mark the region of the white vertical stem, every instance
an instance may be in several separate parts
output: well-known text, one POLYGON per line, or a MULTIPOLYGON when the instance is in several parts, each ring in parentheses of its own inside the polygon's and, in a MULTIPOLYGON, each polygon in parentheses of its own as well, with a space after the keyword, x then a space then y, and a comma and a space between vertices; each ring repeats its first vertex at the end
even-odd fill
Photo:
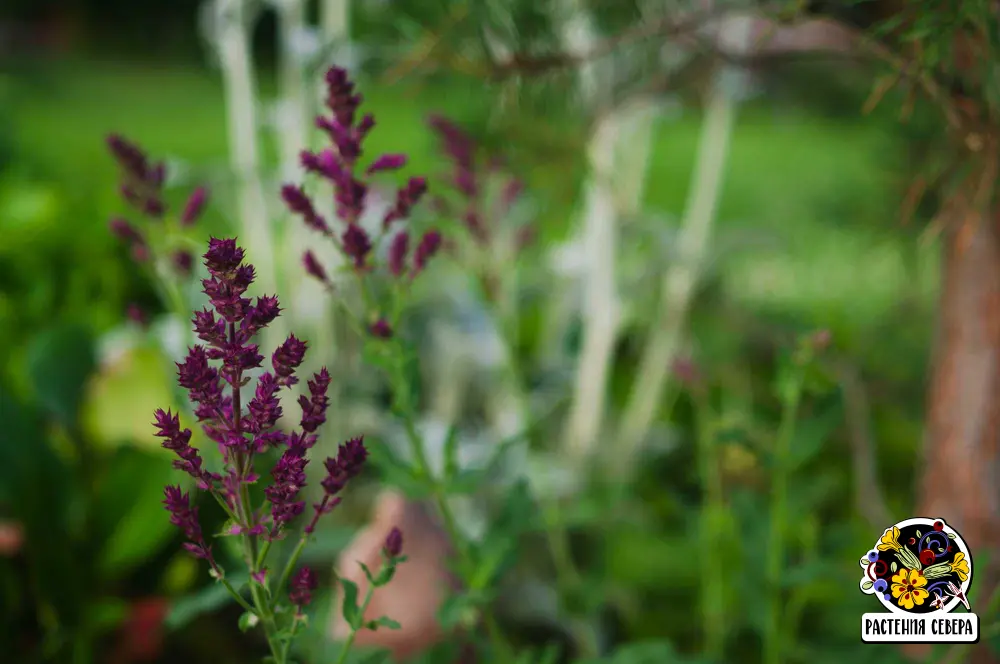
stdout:
MULTIPOLYGON (((664 277, 661 289, 661 303, 650 337, 639 364, 639 371, 626 406, 616 440, 614 457, 619 465, 618 472, 625 472, 631 464, 657 413, 684 328, 691 300, 701 273, 718 202, 736 109, 738 103, 730 87, 737 72, 724 67, 717 76, 709 101, 703 126, 695 172, 690 191, 678 243, 678 255, 664 277)), ((749 46, 751 24, 746 18, 726 21, 723 38, 732 40, 741 51, 749 46)))
POLYGON ((566 449, 576 459, 587 457, 597 441, 603 422, 607 377, 619 325, 620 307, 615 285, 616 211, 612 186, 617 142, 619 134, 619 119, 616 113, 608 113, 599 120, 590 141, 589 156, 591 174, 586 186, 582 230, 586 270, 584 278, 583 338, 570 414, 564 432, 566 449))
POLYGON ((221 63, 227 115, 230 160, 237 182, 239 223, 242 229, 243 241, 249 250, 257 271, 257 282, 264 291, 277 292, 277 279, 267 202, 261 181, 258 133, 258 99, 245 3, 241 0, 217 0, 218 49, 221 63))

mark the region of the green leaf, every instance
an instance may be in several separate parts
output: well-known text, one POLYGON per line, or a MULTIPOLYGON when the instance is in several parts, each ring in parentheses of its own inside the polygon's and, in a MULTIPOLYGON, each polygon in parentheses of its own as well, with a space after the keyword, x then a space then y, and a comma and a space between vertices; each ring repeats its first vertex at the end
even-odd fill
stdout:
POLYGON ((386 585, 391 581, 395 574, 396 570, 396 562, 383 564, 383 565, 378 574, 372 581, 372 585, 376 587, 381 587, 386 585))
POLYGON ((38 402, 65 427, 72 428, 77 424, 80 406, 83 400, 86 384, 96 367, 93 335, 84 327, 79 325, 66 325, 47 330, 37 335, 26 351, 26 371, 38 402))
POLYGON ((344 596, 342 602, 342 615, 344 619, 352 628, 357 629, 359 625, 360 617, 360 608, 358 604, 358 586, 353 582, 347 579, 341 578, 340 583, 343 589, 344 596))
POLYGON ((897 572, 898 566, 896 561, 892 561, 890 565, 890 571, 893 573, 897 572))
POLYGON ((257 615, 250 611, 246 611, 240 615, 238 622, 238 626, 241 632, 245 633, 254 628, 259 623, 259 619, 257 615))
POLYGON ((366 624, 368 630, 375 631, 380 627, 385 627, 389 629, 396 630, 400 629, 401 627, 400 623, 385 616, 382 616, 376 620, 370 621, 366 624))
POLYGON ((364 562, 358 561, 358 565, 362 568, 364 574, 369 583, 374 584, 374 577, 369 568, 364 562))
POLYGON ((792 437, 788 460, 790 470, 794 470, 809 462, 821 451, 823 447, 843 421, 843 412, 842 405, 839 399, 827 401, 827 405, 815 415, 798 423, 792 437))
POLYGON ((874 582, 870 580, 868 580, 863 583, 862 588, 862 589, 866 591, 870 589, 874 586, 874 582))
POLYGON ((916 537, 919 538, 921 537, 921 531, 917 530, 916 533, 916 537))
POLYGON ((106 578, 120 578, 172 539, 176 531, 162 505, 164 486, 170 483, 188 484, 187 476, 178 474, 161 455, 144 452, 134 448, 119 448, 112 457, 108 468, 99 485, 96 500, 96 513, 99 517, 100 529, 105 538, 98 563, 98 570, 106 578))

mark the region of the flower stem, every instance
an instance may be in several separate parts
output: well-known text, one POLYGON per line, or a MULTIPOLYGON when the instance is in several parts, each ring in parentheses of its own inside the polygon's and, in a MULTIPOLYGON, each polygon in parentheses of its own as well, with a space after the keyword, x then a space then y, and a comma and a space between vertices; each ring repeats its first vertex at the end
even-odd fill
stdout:
MULTIPOLYGON (((350 634, 348 636, 335 663, 336 664, 342 664, 347 661, 348 655, 358 632, 359 628, 352 625, 350 634)), ((369 584, 367 591, 359 610, 359 620, 363 619, 372 598, 374 590, 374 585, 369 584)))
MULTIPOLYGON (((702 550, 706 556, 705 569, 725 570, 718 558, 718 553, 722 548, 720 529, 726 516, 717 448, 710 423, 711 409, 704 394, 700 389, 696 389, 695 401, 697 424, 698 463, 703 495, 703 503, 700 516, 700 523, 702 550)), ((702 618, 706 653, 711 661, 724 661, 726 631, 725 616, 725 577, 717 573, 705 575, 703 579, 704 591, 702 618)))
MULTIPOLYGON (((393 385, 394 404, 398 415, 402 421, 411 450, 417 471, 427 482, 441 517, 446 533, 456 550, 460 572, 464 581, 468 581, 475 572, 475 563, 469 551, 469 543, 458 526, 441 482, 434 475, 430 467, 426 454, 423 441, 416 427, 412 397, 402 363, 403 349, 394 342, 391 381, 393 385)), ((491 642, 501 662, 510 661, 513 653, 493 615, 488 611, 483 611, 482 616, 491 642)))
POLYGON ((292 553, 281 574, 272 599, 272 607, 276 604, 283 590, 286 586, 293 570, 308 540, 308 534, 303 534, 292 553))
POLYGON ((782 570, 785 559, 785 538, 787 514, 787 485, 788 481, 787 460, 803 390, 804 377, 802 367, 796 365, 791 371, 790 380, 786 390, 781 396, 783 403, 782 414, 773 455, 773 474, 770 513, 770 523, 766 567, 766 578, 769 597, 769 607, 763 642, 763 664, 780 664, 782 660, 781 625, 782 570))
POLYGON ((238 592, 232 585, 230 582, 223 577, 219 577, 219 581, 242 608, 253 613, 257 612, 238 592))

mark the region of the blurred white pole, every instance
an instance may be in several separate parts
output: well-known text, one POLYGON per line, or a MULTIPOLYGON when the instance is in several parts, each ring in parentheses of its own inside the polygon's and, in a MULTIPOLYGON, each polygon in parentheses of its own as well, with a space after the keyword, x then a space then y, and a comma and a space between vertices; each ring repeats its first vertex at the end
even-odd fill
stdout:
MULTIPOLYGON (((616 471, 625 473, 629 469, 657 414, 684 329, 688 312, 703 266, 719 197, 740 90, 734 89, 742 85, 743 72, 726 65, 716 76, 705 116, 696 166, 678 242, 678 252, 661 285, 661 303, 650 337, 639 364, 639 372, 631 391, 616 438, 613 457, 617 466, 616 471)), ((734 17, 723 22, 721 39, 739 53, 745 53, 750 49, 752 21, 748 18, 734 17)))
POLYGON ((258 133, 258 99, 252 52, 249 36, 252 22, 244 0, 215 0, 214 35, 220 61, 226 105, 230 161, 237 182, 238 212, 243 245, 248 248, 257 272, 257 283, 262 290, 272 294, 278 289, 267 201, 261 181, 258 133))

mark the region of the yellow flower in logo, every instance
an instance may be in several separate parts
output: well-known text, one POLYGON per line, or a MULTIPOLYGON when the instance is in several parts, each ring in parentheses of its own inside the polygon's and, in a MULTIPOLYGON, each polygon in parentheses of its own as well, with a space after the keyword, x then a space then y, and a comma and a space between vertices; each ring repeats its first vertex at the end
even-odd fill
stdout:
POLYGON ((900 533, 899 527, 894 527, 885 531, 877 547, 881 551, 886 551, 890 550, 899 551, 900 547, 898 540, 900 533))
POLYGON ((919 570, 903 568, 892 578, 892 594, 897 600, 898 605, 907 610, 912 610, 915 605, 922 605, 925 599, 929 597, 929 592, 924 588, 928 581, 919 570))
POLYGON ((959 551, 955 556, 954 560, 950 564, 951 571, 956 572, 962 582, 966 581, 969 575, 970 570, 969 569, 968 562, 965 558, 965 554, 959 551))

